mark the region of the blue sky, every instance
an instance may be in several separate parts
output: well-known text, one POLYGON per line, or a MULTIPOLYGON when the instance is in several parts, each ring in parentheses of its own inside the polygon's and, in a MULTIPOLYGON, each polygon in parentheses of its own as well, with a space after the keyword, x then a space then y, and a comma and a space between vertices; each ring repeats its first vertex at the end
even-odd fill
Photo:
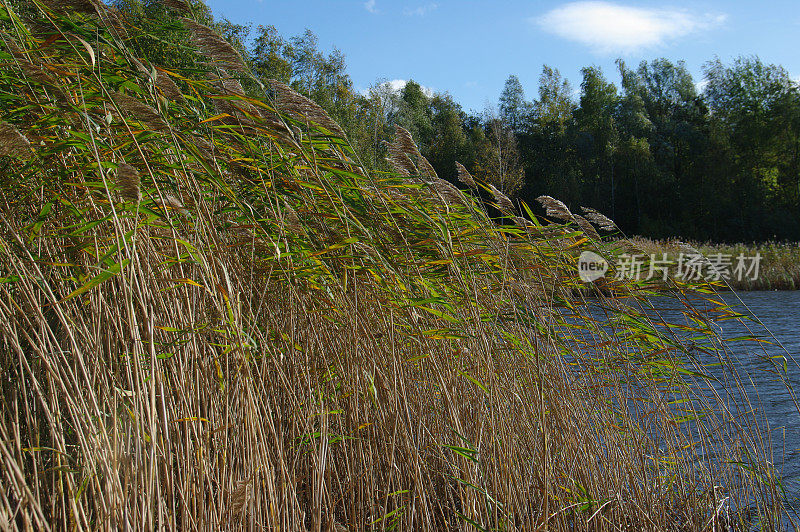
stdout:
POLYGON ((522 82, 528 99, 535 99, 543 63, 558 68, 578 90, 581 66, 596 65, 602 68, 608 79, 619 82, 614 61, 620 56, 630 66, 659 57, 685 61, 696 82, 702 81, 702 64, 717 55, 726 63, 740 55, 757 55, 766 62, 783 65, 794 79, 800 79, 800 3, 796 0, 750 2, 714 0, 642 1, 580 1, 576 2, 461 0, 206 0, 215 14, 240 23, 273 24, 284 37, 298 34, 308 28, 318 35, 321 50, 340 49, 347 58, 348 70, 357 89, 365 89, 380 79, 400 85, 409 78, 437 91, 450 93, 465 109, 479 111, 496 103, 508 74, 516 74, 522 82))

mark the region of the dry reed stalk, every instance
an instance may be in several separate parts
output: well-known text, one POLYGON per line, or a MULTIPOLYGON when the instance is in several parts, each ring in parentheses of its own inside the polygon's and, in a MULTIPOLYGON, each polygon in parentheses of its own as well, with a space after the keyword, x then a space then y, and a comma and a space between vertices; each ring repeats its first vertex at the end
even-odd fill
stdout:
POLYGON ((478 186, 474 179, 466 168, 460 163, 456 162, 456 166, 458 174, 458 180, 462 183, 472 188, 478 189, 478 186))
POLYGON ((30 159, 33 154, 31 144, 29 140, 12 125, 6 122, 0 122, 0 156, 9 156, 24 160, 30 159))
POLYGON ((138 121, 143 123, 152 130, 162 132, 167 131, 171 128, 168 123, 164 121, 160 114, 155 109, 131 96, 116 92, 111 92, 111 98, 116 107, 112 109, 112 113, 117 114, 120 118, 124 118, 124 114, 128 114, 138 121))
POLYGON ((536 201, 540 203, 546 210, 546 215, 554 218, 566 221, 574 221, 574 216, 564 203, 549 196, 544 195, 536 198, 536 201))
POLYGON ((581 207, 585 214, 585 217, 602 229, 606 231, 613 231, 618 229, 615 223, 610 219, 596 210, 588 207, 581 207))
POLYGON ((337 136, 341 138, 346 138, 346 134, 341 128, 329 115, 324 109, 315 102, 293 90, 291 87, 277 80, 271 79, 267 81, 275 94, 276 104, 283 110, 308 120, 324 127, 332 132, 337 136))
POLYGON ((142 199, 141 190, 141 185, 140 176, 138 170, 132 166, 126 163, 120 163, 117 168, 117 182, 121 195, 125 198, 131 201, 138 201, 142 199))
MULTIPOLYGON (((125 215, 104 223, 106 211, 91 198, 76 198, 76 209, 53 209, 38 237, 29 229, 38 212, 26 204, 5 201, 0 213, 1 242, 0 269, 17 274, 0 288, 0 528, 55 529, 207 529, 258 526, 272 530, 337 530, 389 526, 388 515, 398 530, 466 530, 455 511, 490 528, 501 522, 510 530, 599 530, 608 528, 701 530, 718 525, 717 490, 706 479, 725 485, 736 509, 753 506, 769 530, 772 512, 762 478, 722 471, 759 432, 746 426, 751 417, 737 415, 730 426, 716 423, 726 410, 710 409, 690 424, 675 424, 664 400, 686 392, 679 414, 715 387, 676 391, 677 378, 649 365, 667 356, 659 342, 639 341, 641 330, 622 321, 607 332, 577 304, 567 318, 561 311, 575 273, 542 244, 543 254, 524 255, 485 217, 441 216, 438 201, 402 201, 402 209, 375 208, 350 194, 345 206, 334 174, 323 184, 331 194, 303 193, 305 229, 284 196, 244 184, 222 170, 239 147, 221 144, 220 163, 205 170, 236 198, 217 210, 217 191, 197 196, 198 223, 180 236, 158 221, 137 233, 135 262, 71 300, 62 298, 80 285, 71 266, 72 227, 84 227, 79 260, 96 262, 117 241, 117 230, 140 226, 125 215), (290 260, 274 261, 274 247, 292 226, 304 232, 303 249, 291 249, 290 260), (459 278, 425 272, 458 245, 459 278), (326 248, 351 236, 358 237, 350 252, 332 253, 326 248), (274 206, 286 227, 262 222, 274 206), (733 452, 717 457, 708 455, 727 443, 730 437, 733 452), (432 338, 445 325, 458 339, 432 338), (580 512, 587 495, 602 503, 580 512), (266 466, 271 472, 253 480, 252 469, 266 466), (440 223, 456 238, 439 240, 440 223), (369 262, 370 273, 348 267, 369 262), (450 451, 474 446, 468 456, 450 451)), ((284 149, 269 138, 245 156, 270 169, 269 179, 296 188, 291 162, 275 165, 284 149)), ((65 157, 71 178, 93 179, 93 152, 75 145, 65 157)), ((57 195, 62 179, 46 171, 17 184, 37 202, 40 185, 57 195)), ((130 258, 128 245, 103 257, 104 264, 130 258)), ((570 234, 559 224, 541 229, 551 239, 570 234)), ((155 203, 183 209, 181 200, 166 195, 155 203)), ((167 156, 180 156, 182 145, 168 147, 167 156)), ((516 216, 513 223, 529 228, 534 224, 516 216)), ((413 162, 398 142, 396 153, 413 162)))
POLYGON ((205 53, 215 61, 224 65, 224 68, 233 70, 245 74, 249 71, 248 70, 238 51, 232 45, 226 41, 216 32, 212 29, 191 19, 184 17, 180 17, 181 21, 189 31, 189 35, 193 42, 205 53))

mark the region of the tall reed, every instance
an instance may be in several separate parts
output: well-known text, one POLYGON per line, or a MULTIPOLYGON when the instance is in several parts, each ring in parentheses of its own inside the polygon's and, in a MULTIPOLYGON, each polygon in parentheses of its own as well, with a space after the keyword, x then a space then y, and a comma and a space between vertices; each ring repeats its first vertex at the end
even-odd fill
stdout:
MULTIPOLYGON (((23 16, 0 0, 1 92, 7 99, 0 118, 14 146, 0 156, 0 527, 47 530, 76 529, 465 530, 722 530, 730 526, 778 529, 789 523, 763 417, 748 400, 745 381, 729 347, 714 334, 713 319, 734 316, 700 285, 669 292, 612 278, 586 298, 575 264, 584 249, 609 255, 612 245, 568 220, 548 224, 496 194, 494 200, 518 225, 498 226, 478 201, 431 176, 402 133, 390 155, 406 164, 399 176, 366 173, 338 126, 309 101, 275 83, 259 95, 233 89, 219 63, 234 64, 246 79, 246 66, 204 26, 195 39, 205 54, 213 47, 219 58, 203 72, 168 64, 157 66, 187 98, 165 98, 128 45, 99 18, 61 12, 35 0, 23 16), (650 298, 658 293, 683 306, 687 324, 660 321, 650 298), (696 355, 699 350, 717 358, 714 378, 696 355), (715 313, 697 312, 688 292, 714 306, 715 313), (53 25, 46 47, 30 27, 53 25), (43 65, 50 79, 29 77, 29 64, 43 65), (218 114, 215 101, 229 102, 233 111, 218 114)), ((478 185, 461 166, 461 182, 478 185)), ((587 219, 611 226, 596 212, 587 219)))

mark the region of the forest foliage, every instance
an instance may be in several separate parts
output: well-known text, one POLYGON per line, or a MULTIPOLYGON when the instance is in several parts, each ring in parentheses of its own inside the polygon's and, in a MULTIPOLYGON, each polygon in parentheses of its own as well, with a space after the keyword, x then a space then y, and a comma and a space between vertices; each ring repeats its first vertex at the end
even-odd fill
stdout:
MULTIPOLYGON (((281 80, 320 104, 341 124, 366 166, 386 170, 382 142, 390 139, 397 124, 408 130, 441 177, 456 182, 455 161, 460 161, 477 177, 493 183, 512 197, 530 203, 543 193, 562 199, 568 206, 589 205, 612 216, 625 232, 655 238, 677 237, 701 241, 731 241, 800 240, 800 90, 783 67, 766 63, 756 56, 740 57, 727 64, 714 57, 703 66, 703 79, 694 79, 683 62, 660 58, 634 65, 617 60, 616 84, 597 66, 582 68, 579 86, 575 87, 556 69, 544 64, 537 87, 526 91, 516 74, 509 76, 494 108, 467 112, 446 92, 431 92, 412 79, 400 88, 380 79, 366 90, 358 91, 348 73, 344 54, 337 49, 325 54, 312 31, 285 38, 274 25, 242 26, 223 20, 216 24, 222 33, 240 44, 242 53, 261 77, 281 80)), ((141 52, 154 53, 144 44, 141 52)))
MULTIPOLYGON (((311 33, 286 41, 267 28, 252 42, 246 28, 215 20, 203 3, 188 0, 122 1, 111 7, 94 0, 0 0, 0 325, 0 528, 33 530, 96 529, 448 530, 777 529, 796 524, 780 462, 781 440, 749 386, 759 376, 782 382, 781 392, 798 404, 787 374, 791 358, 767 350, 757 333, 727 341, 719 333, 720 324, 744 319, 703 281, 670 279, 668 284, 613 275, 585 284, 578 273, 585 251, 607 259, 642 248, 591 206, 578 215, 556 198, 540 195, 543 217, 524 201, 525 151, 524 137, 498 117, 466 117, 447 96, 428 94, 417 84, 367 97, 354 92, 339 54, 320 54, 311 33), (749 363, 742 364, 738 349, 747 341, 749 363), (497 188, 518 191, 514 202, 497 188)), ((552 134, 568 135, 575 111, 562 103, 569 86, 552 71, 532 112, 546 117, 552 134)), ((504 109, 529 108, 524 99, 506 98, 504 109)))

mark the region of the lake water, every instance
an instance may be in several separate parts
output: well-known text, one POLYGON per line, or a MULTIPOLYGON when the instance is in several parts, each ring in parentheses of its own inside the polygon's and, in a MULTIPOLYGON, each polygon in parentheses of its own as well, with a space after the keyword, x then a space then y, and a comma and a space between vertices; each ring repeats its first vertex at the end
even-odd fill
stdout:
MULTIPOLYGON (((717 321, 712 325, 720 337, 725 339, 729 357, 734 359, 734 366, 742 379, 750 402, 766 419, 773 452, 772 461, 783 482, 790 507, 800 515, 800 412, 787 387, 792 387, 797 395, 800 391, 800 291, 774 291, 770 292, 723 292, 719 296, 737 312, 751 319, 717 321), (745 341, 735 340, 744 336, 751 337, 745 341), (752 337, 760 338, 761 342, 752 341, 752 337)), ((729 398, 738 406, 737 411, 747 419, 750 408, 736 391, 730 372, 719 366, 717 357, 701 350, 696 356, 701 371, 717 379, 710 381, 719 395, 729 398), (732 386, 726 395, 725 383, 732 386)), ((660 297, 651 300, 649 309, 639 307, 656 322, 686 324, 683 306, 674 299, 660 297)), ((704 300, 691 300, 697 310, 704 309, 704 300)), ((597 319, 602 321, 603 314, 590 306, 590 312, 597 319)), ((767 427, 761 426, 762 434, 766 435, 767 427)), ((735 406, 726 401, 729 408, 735 406)))
MULTIPOLYGON (((781 475, 790 506, 800 514, 800 411, 787 387, 793 387, 796 395, 800 392, 800 291, 774 291, 770 292, 721 292, 720 297, 738 313, 749 316, 750 319, 717 322, 713 325, 720 337, 724 338, 738 372, 743 379, 750 403, 767 419, 772 445, 774 466, 781 475), (760 338, 762 342, 734 340, 744 336, 760 338)), ((720 395, 725 395, 725 382, 733 385, 730 372, 726 376, 722 368, 713 364, 718 359, 702 353, 697 358, 704 372, 720 379, 712 383, 720 395)), ((685 318, 673 300, 658 298, 651 302, 659 318, 671 323, 685 323, 685 318)), ((742 414, 750 408, 740 399, 733 399, 742 414)), ((695 304, 698 308, 703 309, 702 299, 695 304)), ((738 397, 735 391, 732 397, 738 397)))
MULTIPOLYGON (((792 505, 797 509, 800 498, 800 414, 784 383, 777 377, 769 362, 755 352, 751 353, 744 344, 733 349, 744 367, 752 377, 764 412, 769 422, 772 435, 776 466, 782 471, 785 485, 792 505)), ((774 340, 756 323, 748 323, 752 332, 775 343, 762 345, 770 356, 787 356, 786 379, 796 392, 800 393, 800 368, 797 363, 800 359, 800 291, 781 291, 777 292, 745 292, 721 294, 723 298, 743 314, 754 316, 775 336, 774 340)), ((746 333, 746 329, 740 323, 730 322, 723 326, 723 336, 730 337, 746 333)))

